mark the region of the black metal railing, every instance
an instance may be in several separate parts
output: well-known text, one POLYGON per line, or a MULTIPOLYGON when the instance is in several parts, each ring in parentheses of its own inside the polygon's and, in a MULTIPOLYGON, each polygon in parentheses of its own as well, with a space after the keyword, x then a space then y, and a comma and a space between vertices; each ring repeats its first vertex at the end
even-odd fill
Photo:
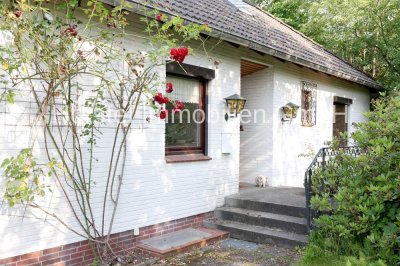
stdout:
POLYGON ((322 169, 328 164, 333 162, 335 157, 340 154, 345 154, 353 156, 359 156, 362 152, 361 148, 357 146, 349 146, 351 147, 329 148, 321 148, 315 156, 309 167, 307 169, 305 173, 305 180, 304 182, 306 199, 307 221, 307 228, 309 232, 313 227, 312 223, 313 219, 317 216, 316 212, 312 210, 311 203, 310 204, 311 198, 315 193, 312 188, 312 182, 313 176, 318 169, 322 169))

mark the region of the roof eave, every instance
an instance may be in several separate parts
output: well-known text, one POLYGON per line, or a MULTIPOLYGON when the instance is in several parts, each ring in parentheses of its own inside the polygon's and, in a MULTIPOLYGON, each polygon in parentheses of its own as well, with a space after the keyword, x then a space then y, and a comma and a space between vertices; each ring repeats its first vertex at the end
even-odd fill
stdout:
POLYGON ((336 77, 362 85, 374 90, 379 91, 383 89, 382 86, 375 82, 371 82, 348 75, 322 66, 311 62, 277 50, 258 44, 242 38, 213 29, 213 31, 208 35, 215 37, 234 43, 238 44, 245 47, 267 54, 274 57, 306 67, 323 73, 331 75, 336 77))
MULTIPOLYGON (((221 31, 210 26, 212 28, 212 32, 207 34, 212 37, 218 38, 223 40, 238 44, 245 47, 267 54, 274 57, 298 64, 305 67, 327 74, 362 85, 367 87, 375 91, 379 91, 383 89, 379 84, 375 82, 371 82, 354 77, 322 66, 300 58, 291 55, 256 43, 235 35, 221 31)), ((141 15, 145 15, 144 11, 140 9, 144 7, 151 9, 155 9, 152 6, 141 3, 130 1, 133 6, 126 9, 132 12, 141 15)), ((100 0, 108 5, 116 6, 120 4, 120 0, 100 0)), ((198 22, 186 17, 181 17, 189 22, 200 23, 198 22)), ((159 10, 170 15, 177 15, 165 10, 159 10)))

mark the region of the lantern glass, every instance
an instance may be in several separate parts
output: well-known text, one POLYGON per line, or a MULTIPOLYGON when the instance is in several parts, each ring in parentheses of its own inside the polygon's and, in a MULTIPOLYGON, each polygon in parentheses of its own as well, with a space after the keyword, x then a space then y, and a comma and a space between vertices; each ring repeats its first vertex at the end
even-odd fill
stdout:
POLYGON ((283 115, 282 121, 288 121, 294 118, 296 118, 299 107, 299 106, 293 103, 289 102, 289 103, 282 107, 283 115))
POLYGON ((243 111, 246 101, 247 100, 239 99, 241 100, 237 100, 237 106, 238 104, 237 112, 240 113, 243 111))
POLYGON ((231 114, 235 114, 236 110, 236 101, 234 100, 226 100, 228 107, 230 115, 231 114))
MULTIPOLYGON (((231 115, 233 115, 237 116, 243 110, 245 105, 246 99, 237 94, 235 94, 225 98, 228 109, 228 113, 231 115)), ((226 121, 228 118, 228 114, 226 114, 225 117, 226 121)))
POLYGON ((289 119, 292 118, 293 110, 292 108, 286 105, 286 106, 283 107, 283 111, 285 116, 285 118, 289 119))
POLYGON ((297 117, 297 113, 299 108, 298 106, 294 106, 293 108, 292 106, 292 118, 296 118, 297 117))

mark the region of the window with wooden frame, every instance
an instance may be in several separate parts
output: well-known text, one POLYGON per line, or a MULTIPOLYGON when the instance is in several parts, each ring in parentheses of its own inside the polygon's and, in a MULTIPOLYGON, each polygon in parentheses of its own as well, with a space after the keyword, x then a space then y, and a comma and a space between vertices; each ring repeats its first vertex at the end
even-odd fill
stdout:
POLYGON ((206 81, 199 78, 173 74, 167 74, 166 82, 171 82, 173 85, 173 92, 168 95, 171 101, 180 100, 184 105, 184 109, 178 112, 173 111, 174 106, 170 103, 165 106, 168 111, 168 116, 166 120, 165 138, 165 151, 166 155, 205 154, 206 130, 206 115, 205 111, 206 101, 206 81))

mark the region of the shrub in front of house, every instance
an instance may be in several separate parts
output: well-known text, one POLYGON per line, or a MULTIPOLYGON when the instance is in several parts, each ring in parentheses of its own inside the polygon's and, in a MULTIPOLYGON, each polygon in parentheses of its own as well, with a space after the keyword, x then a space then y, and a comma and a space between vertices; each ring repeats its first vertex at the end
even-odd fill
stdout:
MULTIPOLYGON (((388 95, 383 95, 377 100, 373 102, 373 111, 366 113, 367 122, 356 124, 356 131, 350 136, 363 152, 360 156, 354 157, 344 154, 340 154, 313 178, 313 189, 316 193, 311 202, 313 209, 321 215, 315 221, 315 229, 310 238, 310 246, 318 247, 331 254, 346 256, 359 256, 361 251, 368 260, 385 262, 389 265, 395 265, 400 263, 400 93, 388 95)), ((333 142, 333 148, 337 145, 333 142)))

